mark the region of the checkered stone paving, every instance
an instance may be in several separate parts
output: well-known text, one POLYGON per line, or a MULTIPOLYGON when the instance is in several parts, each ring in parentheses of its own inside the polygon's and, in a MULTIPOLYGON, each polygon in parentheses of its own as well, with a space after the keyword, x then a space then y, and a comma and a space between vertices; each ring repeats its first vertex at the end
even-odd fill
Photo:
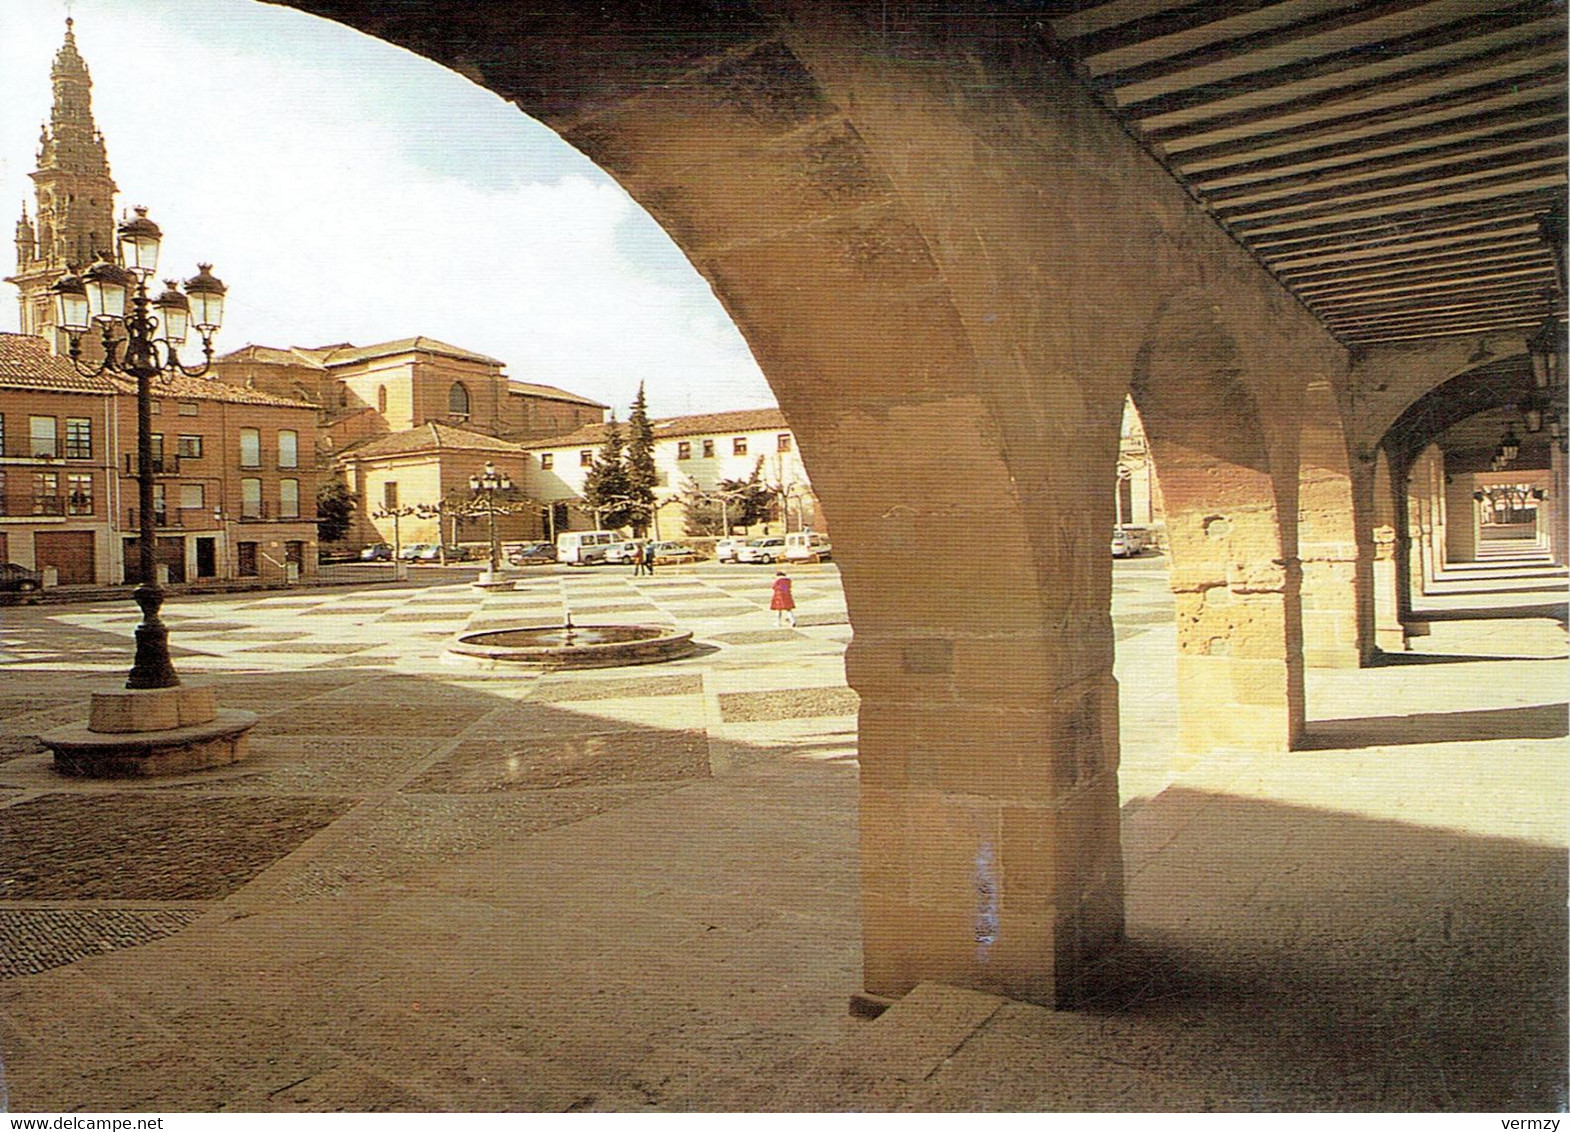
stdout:
POLYGON ((558 702, 700 694, 704 688, 701 676, 691 675, 588 679, 559 679, 542 682, 529 697, 536 702, 558 702))
POLYGON ((771 721, 830 716, 844 716, 858 714, 860 701, 855 692, 845 687, 821 687, 788 689, 773 691, 741 692, 726 693, 719 696, 722 718, 726 723, 771 721))
POLYGON ((41 972, 123 948, 136 946, 171 935, 193 922, 202 912, 198 909, 0 909, 0 980, 41 972))
POLYGON ((556 738, 531 738, 520 741, 468 740, 406 787, 407 792, 458 793, 482 793, 501 790, 557 790, 571 787, 600 786, 697 779, 709 776, 708 738, 702 730, 674 731, 639 729, 588 735, 569 735, 556 738))
POLYGON ((5 809, 7 870, 0 878, 0 900, 204 900, 223 898, 347 811, 352 802, 329 798, 250 797, 197 797, 162 793, 48 794, 18 802, 5 809))

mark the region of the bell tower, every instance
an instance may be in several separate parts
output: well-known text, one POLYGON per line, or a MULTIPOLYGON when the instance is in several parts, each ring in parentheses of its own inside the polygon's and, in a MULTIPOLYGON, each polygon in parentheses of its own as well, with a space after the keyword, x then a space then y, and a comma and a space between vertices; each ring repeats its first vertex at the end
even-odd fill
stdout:
POLYGON ((67 18, 65 37, 51 68, 53 101, 49 123, 41 130, 36 168, 30 175, 35 185, 35 204, 31 218, 25 206, 16 228, 17 269, 8 280, 19 288, 21 332, 50 338, 59 351, 49 287, 71 268, 85 268, 102 252, 114 252, 113 200, 116 188, 110 174, 103 137, 95 127, 91 107, 91 78, 75 44, 72 19, 67 18))

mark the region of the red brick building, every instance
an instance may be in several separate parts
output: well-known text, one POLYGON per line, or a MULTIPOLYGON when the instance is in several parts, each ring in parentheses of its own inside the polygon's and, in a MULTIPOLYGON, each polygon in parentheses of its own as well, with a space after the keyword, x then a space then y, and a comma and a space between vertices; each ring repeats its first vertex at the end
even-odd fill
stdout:
MULTIPOLYGON (((216 381, 183 377, 155 383, 154 426, 155 515, 159 531, 159 558, 173 582, 248 577, 283 579, 293 564, 300 576, 316 573, 316 412, 314 406, 216 381)), ((54 572, 60 584, 108 584, 134 579, 139 532, 135 386, 130 381, 78 375, 69 361, 52 354, 45 338, 0 333, 0 559, 54 572)))

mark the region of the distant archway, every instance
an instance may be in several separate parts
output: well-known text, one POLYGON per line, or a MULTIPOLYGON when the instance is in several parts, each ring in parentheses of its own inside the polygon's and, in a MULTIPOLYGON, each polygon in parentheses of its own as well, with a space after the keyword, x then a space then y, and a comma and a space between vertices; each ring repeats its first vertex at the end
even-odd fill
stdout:
POLYGON ((1143 422, 1161 484, 1178 625, 1178 680, 1182 750, 1196 753, 1233 748, 1288 750, 1303 732, 1304 714, 1300 573, 1296 558, 1296 465, 1289 485, 1273 474, 1269 441, 1258 399, 1245 376, 1246 363, 1234 335, 1204 299, 1179 297, 1168 303, 1151 326, 1136 364, 1132 394, 1143 422))

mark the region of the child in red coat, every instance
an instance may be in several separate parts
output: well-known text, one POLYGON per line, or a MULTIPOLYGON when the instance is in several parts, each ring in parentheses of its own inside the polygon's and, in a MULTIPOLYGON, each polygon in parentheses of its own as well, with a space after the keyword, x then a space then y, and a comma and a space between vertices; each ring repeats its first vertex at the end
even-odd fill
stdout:
POLYGON ((777 572, 773 585, 770 608, 776 612, 776 625, 783 625, 787 619, 791 628, 796 627, 795 605, 792 594, 791 581, 783 572, 777 572))

